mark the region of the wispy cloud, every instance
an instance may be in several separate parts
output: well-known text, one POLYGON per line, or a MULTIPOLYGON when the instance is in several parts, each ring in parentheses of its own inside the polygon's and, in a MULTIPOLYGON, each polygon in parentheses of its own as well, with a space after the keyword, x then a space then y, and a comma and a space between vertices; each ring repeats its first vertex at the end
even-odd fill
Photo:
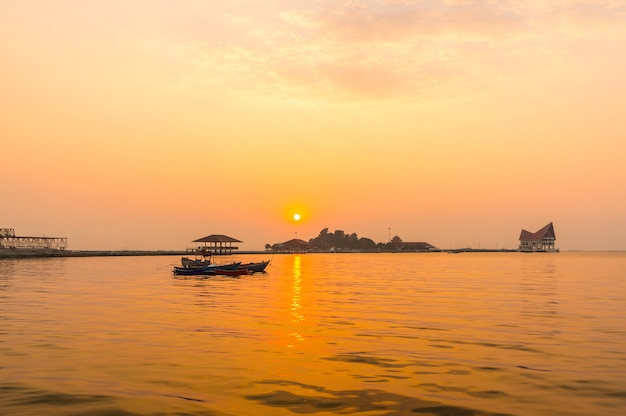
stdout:
POLYGON ((280 14, 282 18, 296 27, 312 29, 329 37, 348 42, 394 42, 412 39, 461 33, 478 37, 489 36, 502 32, 508 32, 523 28, 526 18, 522 12, 511 7, 491 6, 485 3, 471 4, 465 2, 458 4, 446 4, 440 1, 398 2, 387 1, 372 3, 354 2, 348 1, 331 8, 316 10, 294 10, 280 14))
POLYGON ((624 33, 624 25, 626 22, 626 3, 620 0, 589 0, 585 1, 554 2, 545 8, 544 12, 539 18, 547 27, 571 36, 588 37, 592 38, 610 36, 616 33, 624 33))
POLYGON ((553 2, 507 1, 382 0, 365 2, 348 0, 340 2, 326 2, 316 8, 295 8, 279 10, 271 16, 258 17, 253 14, 221 14, 221 24, 240 35, 227 40, 197 39, 186 44, 187 53, 191 50, 197 76, 229 83, 235 88, 277 96, 340 100, 381 99, 425 99, 442 94, 460 94, 497 77, 515 76, 527 67, 542 62, 543 66, 555 52, 545 44, 554 36, 560 40, 578 37, 602 36, 620 29, 626 22, 626 7, 622 1, 553 2))

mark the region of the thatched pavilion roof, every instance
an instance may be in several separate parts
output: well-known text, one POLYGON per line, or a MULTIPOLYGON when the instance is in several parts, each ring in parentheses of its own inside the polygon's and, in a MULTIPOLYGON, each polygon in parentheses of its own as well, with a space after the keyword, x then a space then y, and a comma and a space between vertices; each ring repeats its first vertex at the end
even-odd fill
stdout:
POLYGON ((195 240, 192 241, 194 242, 211 243, 224 243, 243 242, 241 241, 236 239, 225 235, 214 234, 195 240))

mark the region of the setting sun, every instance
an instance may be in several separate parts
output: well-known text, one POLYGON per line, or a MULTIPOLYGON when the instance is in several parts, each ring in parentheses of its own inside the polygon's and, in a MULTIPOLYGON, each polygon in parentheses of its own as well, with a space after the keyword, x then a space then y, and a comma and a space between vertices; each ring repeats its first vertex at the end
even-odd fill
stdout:
POLYGON ((300 214, 297 213, 293 215, 293 219, 296 221, 299 221, 301 217, 300 214))

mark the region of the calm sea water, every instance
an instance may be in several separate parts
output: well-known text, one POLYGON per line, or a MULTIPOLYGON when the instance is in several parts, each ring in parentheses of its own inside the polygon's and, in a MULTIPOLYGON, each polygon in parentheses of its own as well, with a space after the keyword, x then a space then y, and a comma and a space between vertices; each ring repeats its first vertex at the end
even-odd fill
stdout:
MULTIPOLYGON (((626 413, 626 253, 503 253, 429 254, 334 254, 274 255, 266 273, 242 277, 175 277, 170 268, 180 258, 166 257, 61 258, 16 260, 0 260, 0 414, 5 415, 431 415, 621 415, 626 413)), ((238 260, 261 260, 264 256, 237 256, 238 260)))

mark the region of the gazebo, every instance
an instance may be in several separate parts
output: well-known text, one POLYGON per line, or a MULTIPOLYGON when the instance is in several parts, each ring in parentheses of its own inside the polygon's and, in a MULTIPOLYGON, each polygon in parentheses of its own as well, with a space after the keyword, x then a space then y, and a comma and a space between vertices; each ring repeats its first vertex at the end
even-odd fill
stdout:
POLYGON ((241 242, 241 241, 225 235, 213 234, 193 241, 195 243, 204 243, 203 245, 199 245, 197 249, 197 253, 203 256, 222 255, 232 255, 234 251, 238 250, 238 247, 231 244, 241 242))
POLYGON ((310 243, 300 239, 296 238, 282 243, 280 244, 282 251, 290 253, 306 253, 310 248, 310 243))

